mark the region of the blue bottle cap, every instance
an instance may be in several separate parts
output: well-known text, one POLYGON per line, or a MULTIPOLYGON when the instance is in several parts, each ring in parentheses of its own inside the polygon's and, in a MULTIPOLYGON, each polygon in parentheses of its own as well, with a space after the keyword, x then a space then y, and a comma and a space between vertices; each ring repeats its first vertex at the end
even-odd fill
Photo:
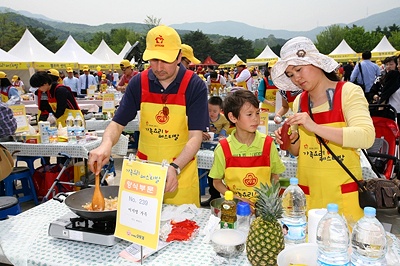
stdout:
POLYGON ((329 203, 327 206, 328 213, 329 212, 338 212, 338 205, 334 203, 329 203))
POLYGON ((298 185, 298 179, 299 178, 294 177, 290 178, 290 185, 298 185))
POLYGON ((364 210, 364 215, 367 216, 376 216, 376 209, 372 207, 365 207, 364 210))
POLYGON ((237 205, 237 215, 245 216, 250 215, 251 212, 250 205, 249 203, 240 201, 237 205))

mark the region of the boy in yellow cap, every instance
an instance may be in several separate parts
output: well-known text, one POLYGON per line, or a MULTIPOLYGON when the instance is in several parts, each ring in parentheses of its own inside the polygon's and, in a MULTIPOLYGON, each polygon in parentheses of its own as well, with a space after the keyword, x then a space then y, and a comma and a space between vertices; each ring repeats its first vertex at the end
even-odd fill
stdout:
POLYGON ((148 33, 146 40, 146 49, 142 58, 150 63, 151 68, 145 70, 132 78, 127 87, 113 120, 106 129, 100 146, 89 153, 89 167, 94 172, 99 173, 101 167, 94 168, 95 161, 98 166, 102 166, 108 162, 112 146, 116 144, 125 125, 137 116, 137 111, 140 110, 140 139, 137 154, 138 159, 161 162, 165 159, 171 163, 168 169, 165 187, 164 202, 168 204, 188 204, 193 203, 200 207, 199 185, 196 154, 200 147, 202 140, 202 133, 208 125, 207 90, 205 84, 197 75, 180 64, 182 55, 181 50, 181 40, 177 32, 172 28, 163 25, 152 28, 148 33))

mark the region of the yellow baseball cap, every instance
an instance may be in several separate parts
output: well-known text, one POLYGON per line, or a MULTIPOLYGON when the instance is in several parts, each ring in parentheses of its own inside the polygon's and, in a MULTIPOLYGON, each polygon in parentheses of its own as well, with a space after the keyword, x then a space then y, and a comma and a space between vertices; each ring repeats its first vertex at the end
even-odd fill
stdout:
POLYGON ((126 67, 131 67, 131 64, 129 60, 125 59, 120 62, 120 66, 123 67, 128 68, 126 67))
POLYGON ((182 53, 182 57, 186 57, 189 60, 194 64, 200 64, 201 62, 201 61, 197 59, 194 55, 192 47, 188 45, 184 44, 181 45, 182 53))
POLYGON ((58 70, 54 69, 50 69, 46 72, 49 74, 57 77, 60 77, 60 74, 58 70))
POLYGON ((17 80, 18 80, 18 76, 16 75, 14 75, 12 79, 13 82, 17 80))
POLYGON ((246 66, 246 65, 243 61, 239 60, 235 65, 237 67, 242 66, 246 66))
POLYGON ((143 60, 147 61, 151 59, 155 59, 162 60, 166 62, 171 63, 175 61, 181 48, 181 40, 179 35, 176 30, 170 27, 164 25, 160 25, 151 29, 147 34, 146 41, 146 49, 143 55, 143 60))
POLYGON ((84 65, 83 67, 83 71, 89 71, 89 66, 88 65, 84 65))
POLYGON ((275 60, 270 60, 268 63, 268 67, 271 68, 276 64, 278 60, 274 59, 275 60))
POLYGON ((102 74, 101 79, 106 79, 106 75, 104 74, 102 74))
POLYGON ((7 74, 5 72, 1 71, 0 72, 0 79, 7 78, 7 74))
POLYGON ((72 67, 67 67, 66 72, 70 73, 74 71, 73 70, 72 67))

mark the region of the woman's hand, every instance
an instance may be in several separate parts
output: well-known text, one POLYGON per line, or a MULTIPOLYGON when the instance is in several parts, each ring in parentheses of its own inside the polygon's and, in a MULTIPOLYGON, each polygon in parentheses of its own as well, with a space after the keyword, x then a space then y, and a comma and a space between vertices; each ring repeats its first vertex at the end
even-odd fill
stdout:
POLYGON ((307 112, 300 112, 302 113, 297 113, 287 118, 287 123, 289 123, 289 125, 300 125, 304 127, 307 130, 314 133, 318 124, 315 123, 311 118, 307 112))

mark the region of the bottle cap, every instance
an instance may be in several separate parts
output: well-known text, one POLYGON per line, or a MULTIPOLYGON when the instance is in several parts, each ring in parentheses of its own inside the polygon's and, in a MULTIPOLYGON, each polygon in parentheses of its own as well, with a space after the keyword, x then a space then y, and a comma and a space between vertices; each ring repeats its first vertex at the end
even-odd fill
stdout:
POLYGON ((365 207, 364 210, 364 215, 367 216, 376 216, 376 209, 372 207, 365 207))
POLYGON ((299 178, 294 177, 290 178, 290 185, 298 185, 298 179, 299 178))
POLYGON ((245 216, 250 215, 251 211, 250 206, 250 204, 246 202, 239 202, 237 205, 237 215, 245 216))
POLYGON ((225 200, 233 200, 233 192, 228 190, 229 191, 226 191, 224 196, 225 200))
POLYGON ((329 203, 327 206, 328 213, 329 212, 338 212, 338 205, 334 203, 329 203))

